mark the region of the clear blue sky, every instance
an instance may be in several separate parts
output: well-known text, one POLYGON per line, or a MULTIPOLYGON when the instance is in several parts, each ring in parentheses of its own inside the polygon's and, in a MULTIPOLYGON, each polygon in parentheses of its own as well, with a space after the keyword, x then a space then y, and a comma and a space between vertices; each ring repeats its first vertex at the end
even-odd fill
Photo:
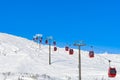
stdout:
POLYGON ((118 53, 120 53, 120 5, 120 1, 118 0, 0 0, 0 32, 3 32, 12 34, 28 38, 28 39, 32 39, 32 36, 37 33, 40 33, 46 36, 52 35, 57 42, 64 43, 71 43, 75 41, 76 40, 84 40, 88 44, 93 44, 93 45, 101 48, 101 50, 103 49, 107 51, 118 53))

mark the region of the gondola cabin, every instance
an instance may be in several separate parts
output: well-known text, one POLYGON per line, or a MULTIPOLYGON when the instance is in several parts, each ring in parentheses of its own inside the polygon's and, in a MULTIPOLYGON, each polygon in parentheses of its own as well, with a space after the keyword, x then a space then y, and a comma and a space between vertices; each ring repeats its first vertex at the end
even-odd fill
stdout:
POLYGON ((54 51, 57 51, 57 47, 54 47, 54 51))
POLYGON ((55 40, 53 43, 54 47, 56 44, 55 40))
POLYGON ((108 77, 113 78, 115 77, 117 72, 116 69, 117 68, 112 68, 110 67, 108 71, 108 77))
POLYGON ((45 44, 48 44, 48 40, 45 40, 45 44))
POLYGON ((36 37, 32 39, 34 40, 33 41, 37 42, 38 40, 38 38, 36 37))
POLYGON ((38 37, 34 37, 33 40, 36 41, 38 40, 38 37))
POLYGON ((42 36, 40 39, 40 43, 42 43, 42 36))
POLYGON ((65 48, 65 51, 68 51, 69 49, 69 47, 67 45, 65 48))
POLYGON ((70 49, 69 52, 70 55, 73 55, 74 54, 74 50, 72 49, 70 49))
POLYGON ((33 38, 33 41, 35 41, 35 38, 33 38))
POLYGON ((42 43, 42 40, 40 38, 40 43, 42 43))
POLYGON ((38 40, 38 37, 36 37, 35 40, 38 40))
POLYGON ((90 58, 94 58, 94 51, 89 51, 89 56, 90 58))

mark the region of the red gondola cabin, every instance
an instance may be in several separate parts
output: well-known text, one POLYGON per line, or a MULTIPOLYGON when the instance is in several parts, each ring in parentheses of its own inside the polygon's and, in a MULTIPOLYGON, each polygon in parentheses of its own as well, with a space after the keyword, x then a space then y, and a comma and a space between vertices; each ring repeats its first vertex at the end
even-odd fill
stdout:
POLYGON ((114 78, 115 77, 117 72, 116 69, 117 68, 112 68, 110 67, 108 71, 108 76, 112 78, 114 78))
POLYGON ((92 58, 94 57, 94 51, 89 51, 89 57, 92 58))
POLYGON ((69 49, 69 47, 67 45, 65 48, 65 51, 68 51, 69 49))
POLYGON ((48 44, 48 40, 45 40, 45 43, 48 44))
POLYGON ((56 44, 55 40, 53 43, 54 47, 56 44))
POLYGON ((57 47, 54 47, 54 51, 57 51, 57 47))
POLYGON ((69 52, 70 55, 73 55, 74 54, 74 50, 72 49, 70 49, 69 52))

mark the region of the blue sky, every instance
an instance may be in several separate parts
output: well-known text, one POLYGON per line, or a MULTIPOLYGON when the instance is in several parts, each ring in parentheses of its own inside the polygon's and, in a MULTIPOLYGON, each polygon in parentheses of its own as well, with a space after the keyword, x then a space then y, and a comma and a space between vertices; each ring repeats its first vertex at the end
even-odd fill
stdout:
POLYGON ((0 32, 8 33, 28 38, 28 39, 32 39, 32 36, 37 33, 41 33, 42 34, 46 37, 52 35, 55 40, 60 44, 63 45, 67 43, 71 44, 72 43, 77 40, 83 40, 89 45, 93 45, 98 48, 101 48, 97 50, 100 51, 108 51, 112 53, 120 53, 120 36, 119 38, 120 32, 120 1, 118 0, 0 0, 0 32))

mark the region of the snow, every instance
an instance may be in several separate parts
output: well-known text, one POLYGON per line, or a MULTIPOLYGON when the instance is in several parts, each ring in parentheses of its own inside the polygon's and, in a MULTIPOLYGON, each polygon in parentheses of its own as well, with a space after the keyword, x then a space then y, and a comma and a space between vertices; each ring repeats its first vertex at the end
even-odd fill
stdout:
MULTIPOLYGON (((69 55, 68 52, 65 51, 64 48, 58 48, 58 51, 53 51, 53 45, 52 48, 52 63, 50 66, 48 63, 48 53, 49 49, 47 45, 41 45, 41 48, 38 47, 40 46, 36 43, 30 40, 20 37, 4 33, 0 33, 0 80, 78 80, 78 50, 75 49, 75 51, 74 55, 69 55)), ((120 55, 118 54, 95 54, 95 58, 89 58, 88 53, 87 51, 81 51, 82 67, 82 80, 120 80, 120 55), (108 59, 112 60, 111 64, 116 67, 117 71, 117 76, 114 78, 108 78, 107 72, 108 68, 108 64, 109 66, 107 59, 108 59)))

